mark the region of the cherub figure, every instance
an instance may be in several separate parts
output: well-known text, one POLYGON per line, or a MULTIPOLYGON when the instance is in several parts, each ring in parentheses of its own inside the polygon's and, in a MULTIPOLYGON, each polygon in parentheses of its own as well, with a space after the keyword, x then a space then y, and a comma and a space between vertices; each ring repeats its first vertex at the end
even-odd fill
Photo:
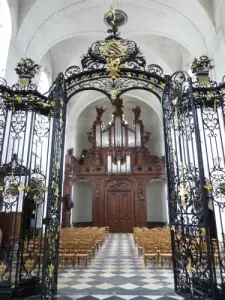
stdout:
POLYGON ((100 121, 101 121, 102 116, 105 111, 106 110, 102 108, 104 107, 97 108, 99 107, 96 108, 97 116, 97 120, 100 121))

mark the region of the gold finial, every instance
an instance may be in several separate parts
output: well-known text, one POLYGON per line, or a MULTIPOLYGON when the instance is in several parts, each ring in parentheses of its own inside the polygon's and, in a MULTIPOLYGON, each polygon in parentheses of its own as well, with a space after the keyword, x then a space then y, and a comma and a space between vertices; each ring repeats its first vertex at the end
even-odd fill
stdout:
POLYGON ((0 264, 0 277, 2 277, 2 276, 6 270, 6 266, 7 267, 3 262, 0 264))
POLYGON ((106 13, 105 17, 107 20, 108 18, 114 27, 115 25, 116 16, 115 11, 116 11, 115 8, 111 7, 109 11, 106 13))

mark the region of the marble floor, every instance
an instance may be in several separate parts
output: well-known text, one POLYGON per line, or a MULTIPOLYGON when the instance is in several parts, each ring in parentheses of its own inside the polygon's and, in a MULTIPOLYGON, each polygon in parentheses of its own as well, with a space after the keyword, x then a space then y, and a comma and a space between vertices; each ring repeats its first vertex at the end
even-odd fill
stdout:
POLYGON ((138 259, 137 249, 135 247, 132 234, 110 234, 108 238, 100 251, 96 253, 95 257, 91 262, 87 268, 83 267, 74 269, 70 266, 60 269, 58 283, 58 297, 60 300, 75 299, 83 300, 87 299, 94 300, 100 299, 101 300, 132 300, 141 300, 145 299, 156 300, 169 300, 173 299, 181 300, 182 298, 174 293, 173 271, 171 268, 155 269, 150 264, 146 269, 144 268, 143 259, 138 259))

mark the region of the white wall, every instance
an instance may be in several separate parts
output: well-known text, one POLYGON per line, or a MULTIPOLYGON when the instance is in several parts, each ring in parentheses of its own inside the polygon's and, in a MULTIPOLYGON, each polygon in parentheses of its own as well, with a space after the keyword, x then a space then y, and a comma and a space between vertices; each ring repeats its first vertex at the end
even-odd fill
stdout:
POLYGON ((168 222, 168 209, 167 204, 166 187, 166 183, 162 181, 149 181, 146 187, 146 191, 147 211, 147 221, 150 222, 168 222))
POLYGON ((16 43, 12 37, 11 42, 9 49, 7 62, 5 75, 5 79, 6 79, 9 86, 10 86, 18 82, 18 76, 15 71, 15 69, 17 65, 21 60, 22 56, 23 58, 25 57, 18 47, 16 43))
POLYGON ((73 218, 73 222, 92 222, 92 187, 90 183, 88 182, 75 182, 73 186, 73 197, 74 207, 72 212, 73 218))
POLYGON ((211 75, 212 79, 216 80, 219 84, 222 80, 222 78, 225 74, 225 35, 224 30, 221 30, 217 35, 217 40, 215 41, 215 45, 213 50, 212 51, 212 55, 210 52, 210 57, 213 58, 213 65, 216 67, 211 71, 213 71, 211 75))

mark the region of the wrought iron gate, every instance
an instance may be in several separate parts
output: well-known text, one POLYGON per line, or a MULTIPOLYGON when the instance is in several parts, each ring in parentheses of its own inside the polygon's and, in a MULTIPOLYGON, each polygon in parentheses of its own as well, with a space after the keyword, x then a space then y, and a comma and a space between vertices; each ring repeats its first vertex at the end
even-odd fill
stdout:
POLYGON ((188 299, 225 299, 225 263, 224 240, 225 216, 223 211, 225 207, 225 195, 224 191, 225 175, 224 145, 225 147, 224 114, 224 83, 218 85, 209 79, 209 71, 211 67, 211 63, 207 56, 202 56, 199 61, 195 60, 192 69, 198 80, 193 84, 191 78, 184 72, 178 72, 167 78, 167 84, 162 102, 163 108, 166 150, 168 187, 168 194, 170 221, 172 237, 175 286, 175 291, 188 299))
POLYGON ((38 67, 31 59, 25 59, 17 66, 16 71, 19 76, 19 81, 12 88, 8 88, 5 81, 0 87, 0 173, 1 179, 0 194, 0 227, 2 231, 2 236, 0 252, 0 299, 9 299, 13 297, 24 297, 37 294, 42 295, 45 299, 52 298, 56 293, 58 246, 58 239, 60 222, 62 169, 66 108, 66 96, 64 76, 60 74, 53 85, 47 97, 38 93, 36 86, 32 83, 32 79, 37 71, 38 67))
POLYGON ((57 291, 58 256, 63 160, 66 114, 66 103, 75 93, 90 89, 100 91, 106 95, 112 103, 125 92, 134 89, 143 89, 151 92, 162 101, 166 149, 168 191, 175 287, 177 293, 189 299, 203 300, 207 299, 222 300, 225 296, 225 243, 224 239, 225 219, 224 215, 225 201, 225 110, 224 105, 225 83, 219 85, 209 80, 210 61, 206 56, 194 62, 192 70, 198 78, 195 84, 185 72, 178 72, 171 76, 164 76, 161 68, 156 65, 147 66, 144 58, 135 42, 120 38, 115 24, 109 31, 110 35, 103 41, 98 41, 92 45, 82 60, 82 70, 77 66, 70 67, 64 74, 59 75, 50 90, 48 97, 41 95, 31 81, 38 68, 31 59, 22 60, 16 69, 20 81, 10 89, 4 81, 0 86, 0 225, 3 231, 0 252, 0 297, 5 296, 21 297, 33 294, 40 294, 43 299, 53 299, 57 291))

